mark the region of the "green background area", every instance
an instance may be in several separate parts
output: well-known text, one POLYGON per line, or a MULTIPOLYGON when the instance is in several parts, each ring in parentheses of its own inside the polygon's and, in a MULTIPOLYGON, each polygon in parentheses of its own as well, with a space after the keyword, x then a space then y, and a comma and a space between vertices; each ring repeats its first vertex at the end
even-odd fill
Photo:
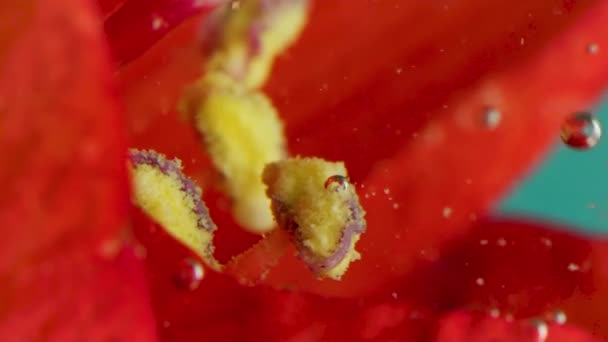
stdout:
POLYGON ((608 125, 608 98, 594 111, 602 126, 604 135, 597 145, 593 148, 581 151, 572 149, 564 145, 556 133, 556 142, 553 149, 542 163, 510 193, 504 198, 495 210, 496 216, 523 216, 556 222, 562 225, 567 225, 578 231, 597 234, 608 234, 608 125))

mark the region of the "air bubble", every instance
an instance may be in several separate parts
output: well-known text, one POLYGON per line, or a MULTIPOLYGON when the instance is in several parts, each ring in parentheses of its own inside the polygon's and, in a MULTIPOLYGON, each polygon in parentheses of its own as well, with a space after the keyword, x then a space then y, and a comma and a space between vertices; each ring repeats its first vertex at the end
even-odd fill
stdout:
POLYGON ((174 275, 174 279, 175 283, 179 288, 192 291, 199 287, 200 283, 204 276, 204 269, 202 265, 199 261, 192 258, 186 258, 178 265, 178 269, 174 275))
POLYGON ((167 21, 162 17, 158 15, 153 15, 152 20, 152 29, 155 31, 162 29, 167 27, 168 25, 167 21))
POLYGON ((588 54, 594 55, 598 53, 599 51, 599 45, 596 43, 589 43, 586 49, 588 54))
POLYGON ((496 128, 500 124, 502 117, 502 115, 500 111, 493 107, 489 106, 485 108, 483 115, 483 122, 484 126, 490 129, 492 129, 496 128))
POLYGON ((561 310, 557 310, 554 314, 553 317, 553 321, 557 324, 561 325, 566 323, 567 319, 567 317, 565 313, 561 310))
POLYGON ((542 342, 546 341, 549 331, 548 327, 546 323, 540 320, 534 320, 532 323, 536 329, 537 337, 537 341, 542 342))
POLYGON ((347 178, 341 175, 334 175, 327 178, 324 184, 324 188, 338 191, 336 190, 346 190, 348 186, 348 182, 349 183, 347 178))
POLYGON ((574 272, 578 271, 580 270, 580 266, 574 263, 570 263, 567 268, 569 271, 574 272))
POLYGON ((561 138, 564 143, 570 147, 576 149, 588 149, 594 147, 599 142, 601 135, 601 127, 599 121, 591 114, 587 112, 577 112, 567 118, 562 125, 561 130, 561 138))
POLYGON ((444 207, 442 210, 442 214, 444 218, 449 218, 451 216, 452 212, 452 208, 448 207, 444 207))

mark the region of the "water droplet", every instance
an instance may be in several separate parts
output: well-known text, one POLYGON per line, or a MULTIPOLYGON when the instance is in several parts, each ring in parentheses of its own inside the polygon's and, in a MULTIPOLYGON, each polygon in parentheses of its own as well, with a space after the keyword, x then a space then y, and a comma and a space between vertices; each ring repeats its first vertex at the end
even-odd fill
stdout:
POLYGON ((553 321, 556 323, 561 325, 566 323, 567 319, 567 317, 565 313, 561 310, 557 310, 554 314, 553 317, 553 321))
POLYGON ((167 26, 168 24, 165 19, 160 16, 156 15, 154 15, 152 19, 152 28, 154 31, 158 30, 167 26))
POLYGON ((498 318, 500 315, 500 311, 496 308, 492 308, 489 313, 491 317, 496 318, 498 318))
POLYGON ((398 298, 398 294, 396 292, 392 292, 391 295, 393 299, 397 299, 398 298))
POLYGON ((383 190, 386 195, 388 195, 390 193, 390 189, 388 188, 386 188, 383 190))
POLYGON ((480 241, 480 245, 488 245, 488 241, 489 242, 487 239, 483 239, 481 240, 480 241))
POLYGON ((483 118, 483 122, 484 126, 490 129, 494 129, 495 128, 500 124, 502 117, 502 115, 500 111, 493 107, 490 106, 485 108, 483 118))
POLYGON ((578 271, 579 269, 580 271, 580 266, 574 263, 569 263, 568 267, 567 267, 569 271, 574 272, 578 271))
POLYGON ((505 247, 507 245, 507 241, 503 238, 499 238, 498 240, 497 238, 497 245, 501 247, 505 247))
MULTIPOLYGON (((336 190, 334 191, 341 190, 346 190, 348 186, 348 182, 349 183, 347 178, 341 175, 332 175, 325 180, 324 187, 327 189, 336 190)), ((376 193, 372 193, 373 196, 376 193)))
POLYGON ((594 55, 598 53, 599 51, 599 45, 596 43, 589 43, 586 49, 589 54, 594 55))
POLYGON ((476 280, 476 284, 480 286, 483 286, 485 284, 485 280, 484 279, 480 277, 481 278, 477 278, 476 280))
POLYGON ((232 1, 231 5, 231 9, 234 10, 236 10, 240 8, 240 1, 236 0, 237 1, 232 1))
POLYGON ((448 218, 450 217, 452 213, 452 209, 449 207, 444 207, 442 211, 442 214, 444 218, 448 218))
POLYGON ((601 127, 599 121, 591 114, 587 112, 577 112, 568 117, 562 125, 561 130, 561 140, 571 148, 580 149, 588 149, 594 147, 598 142, 601 136, 601 127))
POLYGON ((103 258, 107 260, 112 260, 118 256, 123 247, 123 242, 117 238, 111 238, 102 241, 99 246, 98 250, 98 254, 103 258))
POLYGON ((178 269, 174 276, 174 279, 177 286, 185 290, 195 290, 199 285, 204 276, 204 269, 201 263, 197 260, 190 258, 186 258, 178 265, 178 269))
POLYGON ((399 208, 399 204, 398 203, 394 203, 393 205, 393 209, 398 209, 399 208))
POLYGON ((546 341, 549 332, 547 324, 544 322, 539 320, 535 320, 531 323, 535 326, 538 339, 537 340, 537 341, 542 342, 546 341))

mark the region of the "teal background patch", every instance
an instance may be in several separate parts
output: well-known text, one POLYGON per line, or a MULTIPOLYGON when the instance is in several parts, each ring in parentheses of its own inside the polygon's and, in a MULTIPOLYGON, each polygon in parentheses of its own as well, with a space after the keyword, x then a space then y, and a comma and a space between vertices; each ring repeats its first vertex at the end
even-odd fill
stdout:
POLYGON ((573 150, 562 143, 557 132, 555 145, 544 161, 510 193, 499 203, 494 213, 497 216, 539 218, 537 219, 552 221, 569 226, 578 231, 597 234, 599 233, 608 234, 608 135, 608 98, 594 111, 602 126, 604 134, 596 146, 588 150, 573 150))

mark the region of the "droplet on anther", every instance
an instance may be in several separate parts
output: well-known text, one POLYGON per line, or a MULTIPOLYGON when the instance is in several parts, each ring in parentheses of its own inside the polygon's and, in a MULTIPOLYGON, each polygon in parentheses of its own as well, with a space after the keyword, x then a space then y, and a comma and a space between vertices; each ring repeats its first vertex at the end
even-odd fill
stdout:
POLYGON ((204 268, 200 262, 192 258, 186 258, 180 262, 176 271, 174 275, 174 279, 175 283, 180 289, 187 290, 191 291, 197 289, 200 283, 204 276, 204 268))
POLYGON ((348 183, 349 183, 347 178, 341 175, 333 175, 329 177, 325 180, 324 186, 325 188, 331 190, 344 190, 348 187, 348 183))
POLYGON ((567 118, 562 125, 561 130, 561 138, 564 143, 570 147, 576 149, 588 149, 594 147, 599 142, 601 135, 601 127, 599 121, 591 114, 587 112, 576 112, 567 118))

